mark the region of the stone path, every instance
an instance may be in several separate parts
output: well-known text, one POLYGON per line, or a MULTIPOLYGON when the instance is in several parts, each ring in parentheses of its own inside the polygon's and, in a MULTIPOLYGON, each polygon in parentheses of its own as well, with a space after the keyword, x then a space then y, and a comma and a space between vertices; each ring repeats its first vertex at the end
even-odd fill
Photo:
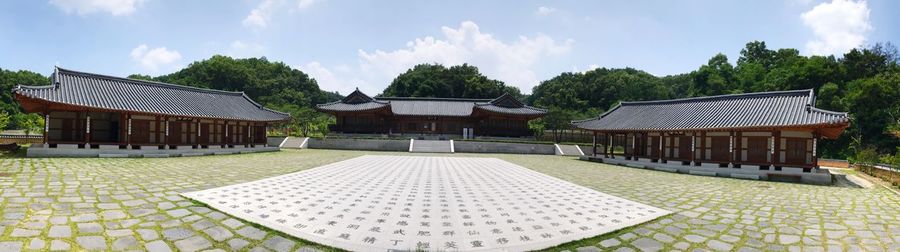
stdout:
MULTIPOLYGON (((0 157, 0 242, 0 251, 39 250, 148 250, 152 251, 201 250, 307 251, 311 249, 333 250, 249 224, 181 197, 181 193, 241 183, 294 172, 368 154, 386 154, 369 152, 316 150, 307 149, 258 154, 160 159, 35 159, 0 157)), ((496 157, 548 175, 610 194, 676 212, 670 215, 620 231, 560 246, 549 250, 591 251, 604 250, 634 251, 638 250, 689 251, 729 250, 740 251, 836 251, 845 250, 900 251, 900 196, 880 187, 870 189, 833 187, 682 175, 579 161, 569 157, 538 155, 465 155, 457 153, 448 156, 496 157)))
POLYGON ((364 156, 312 169, 256 181, 182 194, 234 216, 308 240, 353 251, 425 250, 432 251, 458 250, 467 251, 517 251, 543 249, 575 240, 592 237, 648 221, 671 212, 602 193, 539 173, 496 158, 387 156, 364 156))

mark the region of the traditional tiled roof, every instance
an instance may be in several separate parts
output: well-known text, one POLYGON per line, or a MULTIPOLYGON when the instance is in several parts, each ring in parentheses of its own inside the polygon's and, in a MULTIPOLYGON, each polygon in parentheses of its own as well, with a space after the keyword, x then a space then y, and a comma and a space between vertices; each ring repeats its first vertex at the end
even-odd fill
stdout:
POLYGON ((352 93, 340 100, 334 102, 323 104, 317 104, 316 106, 320 111, 343 112, 353 112, 375 110, 388 106, 388 102, 377 101, 361 92, 357 89, 352 93))
POLYGON ((232 92, 191 87, 165 83, 124 78, 88 73, 57 68, 51 76, 51 86, 19 86, 13 89, 15 95, 22 98, 74 106, 106 110, 175 116, 254 121, 280 121, 289 119, 291 115, 266 108, 255 102, 242 92, 232 92))
POLYGON ((522 103, 507 93, 497 98, 484 103, 476 103, 477 108, 496 113, 508 114, 523 115, 540 116, 546 114, 548 110, 529 106, 522 103))
POLYGON ((493 113, 530 116, 536 117, 546 114, 546 110, 532 107, 523 104, 510 95, 506 94, 495 99, 436 98, 389 97, 378 97, 372 98, 356 90, 345 98, 335 102, 317 105, 318 110, 326 112, 354 112, 381 109, 387 107, 391 114, 405 116, 437 116, 460 117, 471 116, 476 108, 493 113))
POLYGON ((585 120, 573 121, 573 125, 582 129, 605 131, 631 131, 730 129, 765 128, 805 127, 846 127, 850 122, 847 114, 814 108, 815 98, 813 90, 797 90, 795 91, 780 91, 714 96, 668 100, 650 101, 623 102, 598 117, 585 120))

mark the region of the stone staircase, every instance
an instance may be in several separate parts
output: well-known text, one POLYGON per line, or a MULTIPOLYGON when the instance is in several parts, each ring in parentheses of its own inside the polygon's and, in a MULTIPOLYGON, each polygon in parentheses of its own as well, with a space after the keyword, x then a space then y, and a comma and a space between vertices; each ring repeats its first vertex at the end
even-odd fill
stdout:
POLYGON ((306 148, 306 144, 308 140, 308 137, 289 137, 281 144, 280 148, 293 148, 297 149, 306 148))
POLYGON ((410 141, 411 146, 410 152, 419 153, 454 153, 453 143, 452 139, 448 141, 444 140, 414 140, 410 141))
POLYGON ((579 146, 575 145, 568 145, 556 144, 557 149, 556 151, 556 155, 571 156, 582 156, 584 155, 579 146))

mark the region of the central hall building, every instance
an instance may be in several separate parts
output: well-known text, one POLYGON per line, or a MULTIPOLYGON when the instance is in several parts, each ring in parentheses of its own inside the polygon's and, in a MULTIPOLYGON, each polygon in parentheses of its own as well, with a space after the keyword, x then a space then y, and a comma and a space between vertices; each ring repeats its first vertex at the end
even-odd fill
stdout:
POLYGON ((316 106, 317 110, 336 116, 336 124, 329 125, 329 130, 336 133, 375 134, 455 135, 506 137, 525 137, 534 135, 528 128, 528 121, 545 116, 547 110, 526 105, 507 93, 494 99, 425 98, 395 97, 371 97, 357 90, 341 100, 316 106))

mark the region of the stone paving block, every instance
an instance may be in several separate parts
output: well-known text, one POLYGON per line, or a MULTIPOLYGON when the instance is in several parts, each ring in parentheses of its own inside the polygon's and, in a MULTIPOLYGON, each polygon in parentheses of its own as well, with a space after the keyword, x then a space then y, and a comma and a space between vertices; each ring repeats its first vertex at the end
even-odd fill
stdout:
POLYGON ((140 236, 142 240, 146 241, 150 241, 155 240, 159 238, 159 234, 155 230, 149 229, 138 229, 137 232, 140 236))
POLYGON ((23 242, 19 241, 0 241, 0 251, 7 251, 14 252, 21 251, 23 248, 23 242))
POLYGON ((233 218, 230 218, 223 221, 221 223, 229 228, 234 229, 236 228, 244 225, 244 223, 238 220, 233 218))
POLYGON ((211 238, 216 241, 220 242, 225 240, 234 236, 228 229, 219 226, 216 226, 203 230, 204 234, 205 232, 211 238))
POLYGON ((46 244, 44 240, 39 238, 33 238, 29 243, 29 244, 28 248, 31 250, 42 250, 46 244))
POLYGON ((235 232, 241 235, 241 236, 255 240, 259 240, 263 239, 266 235, 266 232, 251 226, 247 226, 245 227, 240 229, 235 232))
POLYGON ((31 237, 36 236, 40 234, 40 230, 33 230, 17 228, 14 228, 12 232, 11 232, 9 236, 18 238, 23 237, 31 237))
POLYGON ((112 249, 118 251, 130 249, 135 249, 140 248, 140 244, 136 238, 132 236, 126 236, 115 239, 112 244, 112 249))
POLYGON ((196 234, 195 232, 189 229, 181 227, 177 227, 175 228, 167 229, 162 231, 164 237, 168 240, 172 241, 179 240, 193 236, 197 235, 196 234))
POLYGON ((79 233, 82 234, 87 234, 100 233, 104 230, 103 226, 98 223, 78 223, 77 225, 79 233))
POLYGON ((231 249, 237 251, 235 250, 239 250, 250 244, 248 241, 239 238, 235 238, 235 239, 228 240, 228 244, 231 249))
POLYGON ((50 244, 50 250, 53 251, 67 251, 71 249, 71 245, 67 242, 62 240, 52 240, 50 244))
POLYGON ((200 236, 194 236, 183 240, 175 241, 175 245, 180 251, 191 252, 200 250, 211 247, 212 245, 210 241, 200 236))
POLYGON ((296 242, 277 235, 271 237, 267 239, 263 242, 263 246, 278 252, 289 252, 295 246, 296 242))
POLYGON ((157 241, 150 242, 145 244, 145 249, 150 252, 171 252, 172 250, 169 246, 168 244, 161 240, 157 240, 157 241))
POLYGON ((84 249, 93 251, 106 250, 107 248, 107 244, 103 236, 80 236, 76 237, 76 241, 79 246, 84 249))
POLYGON ((72 236, 72 231, 70 226, 64 226, 59 225, 55 226, 51 226, 48 233, 48 237, 55 238, 67 238, 72 236))
POLYGON ((659 242, 655 240, 648 238, 640 238, 631 242, 631 245, 635 247, 639 250, 644 252, 659 251, 663 248, 663 245, 659 242))
POLYGON ((179 218, 191 214, 191 212, 186 209, 177 209, 173 210, 166 211, 166 213, 170 216, 175 218, 179 218))

